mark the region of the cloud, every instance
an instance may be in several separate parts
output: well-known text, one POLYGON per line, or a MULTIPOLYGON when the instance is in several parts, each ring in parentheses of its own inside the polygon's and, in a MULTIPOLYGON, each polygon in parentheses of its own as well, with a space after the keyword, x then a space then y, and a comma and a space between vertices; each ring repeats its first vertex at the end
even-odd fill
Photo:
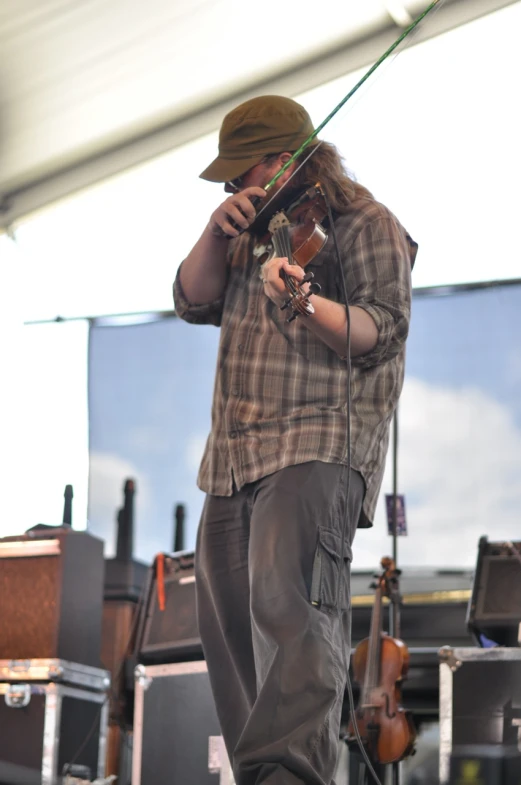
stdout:
MULTIPOLYGON (((399 492, 405 494, 409 535, 398 539, 399 564, 459 567, 474 567, 476 559, 478 539, 485 534, 490 540, 519 539, 521 534, 521 432, 508 408, 476 388, 456 389, 431 385, 414 378, 407 380, 400 403, 398 477, 399 492)), ((378 507, 374 531, 358 532, 355 544, 355 567, 377 566, 380 558, 391 550, 383 504, 383 493, 392 491, 392 455, 389 451, 382 495, 378 507)))

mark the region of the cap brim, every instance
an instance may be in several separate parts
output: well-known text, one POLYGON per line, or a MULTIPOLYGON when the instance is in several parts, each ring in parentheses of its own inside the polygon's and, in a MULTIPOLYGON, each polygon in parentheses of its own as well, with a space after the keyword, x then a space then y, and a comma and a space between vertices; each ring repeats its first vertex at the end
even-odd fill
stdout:
POLYGON ((199 176, 203 179, 213 182, 226 182, 234 180, 262 161, 265 156, 265 153, 251 157, 238 159, 231 159, 218 156, 199 176))

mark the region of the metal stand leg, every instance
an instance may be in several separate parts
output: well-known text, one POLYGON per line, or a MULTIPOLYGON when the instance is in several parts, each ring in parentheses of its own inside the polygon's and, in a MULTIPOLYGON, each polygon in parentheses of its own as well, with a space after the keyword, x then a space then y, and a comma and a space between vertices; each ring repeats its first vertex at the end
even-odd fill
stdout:
MULTIPOLYGON (((374 778, 368 769, 365 761, 359 750, 355 748, 349 748, 349 785, 374 785, 374 778)), ((386 765, 371 763, 382 785, 384 785, 386 765)))

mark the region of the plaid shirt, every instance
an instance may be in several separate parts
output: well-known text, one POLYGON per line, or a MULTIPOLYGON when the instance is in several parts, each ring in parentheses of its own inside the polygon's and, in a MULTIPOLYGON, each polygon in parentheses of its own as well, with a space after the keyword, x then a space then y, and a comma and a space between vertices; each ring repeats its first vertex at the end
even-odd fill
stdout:
MULTIPOLYGON (((212 410, 212 428, 199 470, 198 485, 205 492, 216 495, 232 495, 234 481, 237 489, 285 467, 313 460, 347 464, 347 370, 345 361, 304 326, 302 316, 288 324, 286 315, 263 293, 258 264, 252 255, 252 238, 246 233, 230 243, 229 276, 223 297, 209 304, 194 305, 185 300, 178 274, 174 286, 174 299, 178 317, 195 324, 212 324, 222 327, 212 410)), ((350 304, 365 309, 375 321, 379 336, 373 351, 352 360, 351 393, 351 466, 362 474, 367 488, 359 526, 371 526, 383 475, 389 435, 389 425, 401 391, 404 372, 404 347, 409 325, 411 292, 410 273, 417 247, 393 215, 382 204, 365 197, 353 202, 348 213, 334 220, 350 304)), ((323 249, 307 267, 321 286, 321 296, 343 303, 342 285, 331 232, 323 249)))

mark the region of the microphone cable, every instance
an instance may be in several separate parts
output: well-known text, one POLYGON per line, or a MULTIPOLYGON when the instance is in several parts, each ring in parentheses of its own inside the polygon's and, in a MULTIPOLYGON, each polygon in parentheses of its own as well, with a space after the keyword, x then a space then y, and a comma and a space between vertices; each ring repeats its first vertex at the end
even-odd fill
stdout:
MULTIPOLYGON (((340 630, 342 630, 342 614, 340 602, 340 597, 342 586, 346 587, 348 596, 350 597, 350 581, 345 570, 342 572, 348 520, 350 515, 349 502, 351 463, 351 359, 350 351, 351 347, 351 322, 349 308, 349 301, 338 241, 331 206, 326 194, 324 192, 324 198, 327 206, 329 222, 335 250, 336 259, 340 274, 343 295, 346 308, 346 334, 347 342, 346 365, 346 407, 347 423, 346 430, 347 452, 346 510, 342 524, 339 574, 336 601, 338 621, 340 630)), ((344 669, 349 702, 350 714, 357 742, 364 761, 376 785, 383 785, 377 775, 364 746, 356 720, 356 712, 347 656, 346 648, 344 644, 342 648, 344 669)), ((352 608, 348 608, 351 617, 349 626, 351 631, 352 608)), ((349 640, 349 649, 351 649, 351 640, 349 640)))

